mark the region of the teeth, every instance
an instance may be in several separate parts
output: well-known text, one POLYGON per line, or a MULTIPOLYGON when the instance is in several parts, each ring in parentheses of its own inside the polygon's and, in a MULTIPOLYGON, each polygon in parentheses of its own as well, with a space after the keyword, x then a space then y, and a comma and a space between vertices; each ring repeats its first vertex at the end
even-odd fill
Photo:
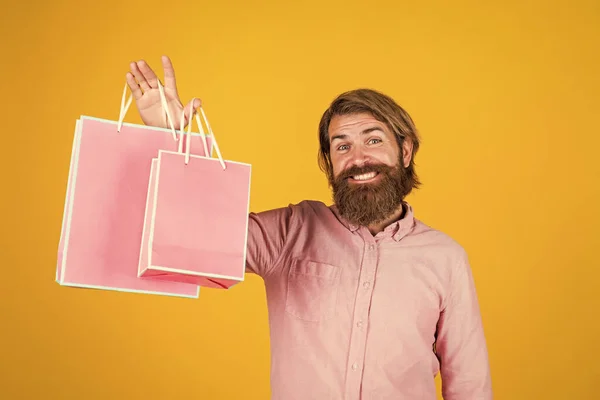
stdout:
POLYGON ((376 172, 369 172, 371 173, 367 173, 359 175, 353 176, 353 179, 358 180, 366 180, 374 178, 376 176, 376 172))

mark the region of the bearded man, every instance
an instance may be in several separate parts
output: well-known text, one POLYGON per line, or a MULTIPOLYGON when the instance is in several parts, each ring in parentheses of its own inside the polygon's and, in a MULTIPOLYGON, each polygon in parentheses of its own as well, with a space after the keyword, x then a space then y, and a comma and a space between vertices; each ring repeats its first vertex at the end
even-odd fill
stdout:
MULTIPOLYGON (((436 400, 435 376, 441 372, 443 397, 447 400, 492 400, 492 392, 488 355, 474 282, 466 253, 453 239, 418 220, 405 197, 420 184, 413 164, 420 140, 410 115, 391 98, 374 90, 361 89, 343 93, 335 99, 324 113, 319 125, 319 160, 332 188, 334 205, 312 200, 249 215, 247 271, 263 277, 267 296, 271 341, 271 390, 273 399, 293 400, 356 399, 387 399, 436 400)), ((149 125, 166 127, 154 71, 143 61, 131 63, 127 79, 143 121, 149 125)), ((186 122, 191 116, 178 98, 173 67, 168 57, 163 57, 165 91, 172 116, 186 112, 186 122)), ((193 100, 192 108, 200 106, 200 100, 193 100)))

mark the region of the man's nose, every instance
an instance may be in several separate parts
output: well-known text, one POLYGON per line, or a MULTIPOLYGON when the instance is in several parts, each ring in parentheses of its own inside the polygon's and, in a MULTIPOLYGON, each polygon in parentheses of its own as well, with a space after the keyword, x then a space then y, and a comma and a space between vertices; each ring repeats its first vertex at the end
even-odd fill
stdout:
POLYGON ((368 154, 363 149, 359 147, 355 147, 353 150, 352 157, 352 161, 351 159, 352 164, 361 167, 368 163, 369 159, 368 154))

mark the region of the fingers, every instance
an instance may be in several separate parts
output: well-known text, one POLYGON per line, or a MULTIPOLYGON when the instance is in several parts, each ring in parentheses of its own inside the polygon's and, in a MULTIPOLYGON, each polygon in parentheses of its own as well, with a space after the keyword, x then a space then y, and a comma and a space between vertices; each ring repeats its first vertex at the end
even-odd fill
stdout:
POLYGON ((202 103, 200 99, 196 98, 195 98, 188 102, 184 108, 185 121, 189 122, 196 112, 196 110, 200 107, 202 103), (192 111, 191 113, 189 112, 192 111))
POLYGON ((176 81, 174 69, 171 61, 168 56, 162 56, 161 58, 164 72, 165 86, 168 89, 170 89, 176 92, 177 90, 176 85, 176 81))
POLYGON ((150 88, 156 88, 158 87, 157 82, 157 77, 155 73, 154 72, 144 60, 141 60, 137 62, 138 71, 139 70, 140 71, 150 88))
MULTIPOLYGON (((126 78, 128 85, 132 92, 136 100, 140 99, 144 93, 158 87, 158 78, 154 72, 144 60, 140 60, 130 63, 130 72, 126 73, 126 78)), ((177 93, 176 81, 174 69, 171 61, 168 56, 162 56, 161 59, 164 71, 165 89, 182 106, 177 93)), ((193 107, 195 109, 201 106, 201 100, 195 99, 193 107)), ((185 108, 186 118, 189 118, 189 102, 186 110, 185 108)))
POLYGON ((135 100, 137 100, 141 98, 143 94, 141 89, 137 82, 132 73, 128 72, 126 75, 126 80, 129 87, 133 95, 135 100))
POLYGON ((144 92, 149 90, 150 88, 149 84, 146 80, 146 79, 140 70, 137 63, 136 62, 132 62, 131 64, 130 62, 130 70, 139 85, 144 92))

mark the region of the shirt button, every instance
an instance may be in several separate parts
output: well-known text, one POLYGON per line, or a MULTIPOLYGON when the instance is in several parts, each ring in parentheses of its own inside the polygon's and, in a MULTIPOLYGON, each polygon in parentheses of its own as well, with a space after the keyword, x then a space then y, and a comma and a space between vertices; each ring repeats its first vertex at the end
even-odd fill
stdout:
POLYGON ((367 289, 370 287, 370 282, 364 282, 363 285, 364 288, 367 289))
POLYGON ((352 370, 356 371, 358 369, 358 365, 359 364, 355 363, 352 365, 352 370))
POLYGON ((369 244, 369 250, 372 251, 374 250, 375 246, 371 244, 370 246, 369 244))
POLYGON ((357 326, 360 328, 364 327, 363 326, 363 322, 362 321, 358 321, 360 322, 357 322, 357 326))

